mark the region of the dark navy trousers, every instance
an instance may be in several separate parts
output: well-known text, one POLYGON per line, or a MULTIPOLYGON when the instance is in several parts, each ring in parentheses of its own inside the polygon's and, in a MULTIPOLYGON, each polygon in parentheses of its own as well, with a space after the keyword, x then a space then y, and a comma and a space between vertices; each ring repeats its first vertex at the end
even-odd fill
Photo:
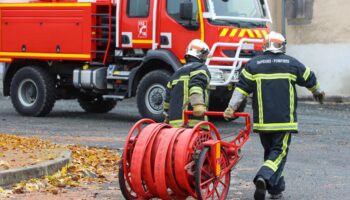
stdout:
POLYGON ((257 173, 254 179, 254 183, 258 176, 262 177, 266 181, 267 185, 267 189, 270 194, 277 194, 282 192, 285 190, 284 169, 287 159, 288 152, 291 139, 291 133, 277 132, 279 133, 261 133, 259 134, 262 145, 264 149, 264 163, 260 169, 257 173))

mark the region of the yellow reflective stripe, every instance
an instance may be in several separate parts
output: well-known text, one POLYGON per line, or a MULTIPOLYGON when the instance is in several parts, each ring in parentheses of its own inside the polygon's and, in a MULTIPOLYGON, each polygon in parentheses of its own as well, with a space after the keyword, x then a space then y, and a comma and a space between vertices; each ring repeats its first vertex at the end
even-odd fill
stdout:
POLYGON ((210 79, 206 71, 204 70, 197 70, 190 73, 190 78, 192 78, 192 77, 201 73, 205 75, 207 79, 208 83, 210 80, 210 79))
POLYGON ((0 56, 3 57, 33 57, 38 58, 42 57, 51 58, 65 58, 70 59, 68 58, 77 59, 90 59, 91 55, 89 54, 72 54, 54 53, 40 53, 22 52, 0 52, 0 56))
POLYGON ((173 80, 172 83, 172 85, 176 85, 179 81, 183 81, 179 79, 176 80, 173 80))
POLYGON ((262 30, 262 32, 264 36, 264 37, 268 34, 266 30, 262 30))
POLYGON ((294 75, 289 73, 276 73, 274 74, 257 74, 253 75, 253 79, 259 78, 260 79, 290 79, 295 81, 298 78, 294 75))
POLYGON ((190 94, 191 95, 195 93, 202 94, 203 94, 203 89, 201 87, 195 86, 193 87, 191 87, 189 92, 190 94))
POLYGON ((266 160, 264 164, 262 165, 269 168, 275 172, 276 172, 278 168, 273 161, 269 160, 266 160))
POLYGON ((291 82, 291 80, 289 80, 290 100, 290 122, 293 123, 294 121, 294 90, 293 86, 291 82))
MULTIPOLYGON (((188 86, 189 88, 188 84, 189 84, 188 82, 189 78, 188 76, 184 77, 186 76, 183 77, 188 79, 183 81, 184 85, 183 90, 183 104, 181 105, 184 105, 184 109, 187 110, 188 110, 188 102, 187 104, 189 97, 188 91, 189 93, 188 86)), ((182 112, 182 119, 184 119, 184 112, 182 112)))
POLYGON ((181 75, 179 79, 184 80, 189 80, 190 77, 187 75, 182 75, 182 77, 181 75))
POLYGON ((242 72, 243 76, 248 79, 254 81, 256 79, 290 79, 295 81, 297 78, 298 77, 293 74, 288 73, 284 73, 266 74, 255 74, 253 75, 249 73, 246 69, 243 69, 242 72))
POLYGON ((310 68, 307 67, 303 75, 304 80, 306 81, 307 80, 309 76, 311 71, 310 68))
POLYGON ((169 124, 173 126, 174 127, 181 127, 183 124, 183 120, 173 120, 169 121, 169 124))
POLYGON ((320 86, 319 82, 318 81, 315 86, 311 88, 308 88, 309 91, 314 92, 321 87, 320 86))
POLYGON ((264 124, 260 123, 254 123, 254 129, 257 130, 297 130, 298 128, 298 123, 268 123, 264 124))
POLYGON ((253 30, 247 29, 248 34, 250 38, 255 38, 255 36, 252 31, 253 30))
POLYGON ((242 89, 238 87, 234 88, 239 92, 247 96, 250 94, 248 93, 242 89))
POLYGON ((255 35, 254 35, 252 30, 248 29, 242 29, 238 36, 239 37, 241 38, 244 37, 244 36, 247 32, 250 38, 255 38, 255 35))
POLYGON ((246 69, 243 69, 242 71, 242 75, 246 78, 252 81, 254 81, 254 79, 253 75, 249 73, 246 69))
MULTIPOLYGON (((182 126, 184 121, 182 120, 172 120, 168 123, 174 127, 180 127, 182 126)), ((189 119, 189 123, 188 125, 193 127, 194 126, 200 122, 202 122, 202 120, 193 119, 189 119)))
POLYGON ((262 38, 262 36, 259 30, 254 30, 254 31, 256 34, 258 38, 262 38))
POLYGON ((0 58, 0 62, 12 62, 12 58, 0 58))
POLYGON ((153 42, 153 40, 132 40, 132 43, 135 44, 152 44, 153 42))
POLYGON ((172 81, 172 85, 176 85, 179 81, 188 81, 189 80, 189 76, 187 75, 183 75, 185 76, 182 76, 178 79, 176 79, 172 81))
POLYGON ((221 164, 220 166, 221 162, 220 164, 221 150, 221 143, 219 142, 217 143, 216 144, 216 160, 220 162, 217 162, 216 165, 216 176, 219 176, 221 172, 221 164))
POLYGON ((242 29, 239 34, 238 37, 242 38, 245 34, 246 33, 246 29, 242 29))
POLYGON ((182 126, 183 125, 183 121, 181 119, 181 122, 170 121, 169 123, 172 127, 177 128, 182 126))
POLYGON ((204 32, 205 34, 204 27, 204 23, 203 16, 202 7, 201 0, 198 0, 198 10, 200 25, 201 39, 203 42, 205 38, 204 35, 205 37, 204 32))
POLYGON ((234 37, 236 34, 238 30, 239 29, 232 29, 231 33, 230 33, 229 37, 234 37))
POLYGON ((257 88, 258 104, 259 110, 258 108, 259 112, 259 123, 262 124, 263 124, 264 120, 263 115, 263 107, 262 94, 262 90, 261 79, 257 79, 257 88))
POLYGON ((169 105, 170 106, 168 102, 163 102, 163 108, 165 109, 169 109, 169 105))
POLYGON ((283 139, 283 141, 282 152, 275 161, 276 162, 274 162, 276 166, 279 166, 282 160, 286 155, 288 146, 288 142, 290 134, 291 133, 286 133, 283 139))
POLYGON ((170 89, 172 88, 172 84, 170 80, 167 84, 167 88, 170 89))
POLYGON ((229 30, 228 28, 225 28, 221 31, 220 36, 221 37, 227 36, 226 35, 229 30))

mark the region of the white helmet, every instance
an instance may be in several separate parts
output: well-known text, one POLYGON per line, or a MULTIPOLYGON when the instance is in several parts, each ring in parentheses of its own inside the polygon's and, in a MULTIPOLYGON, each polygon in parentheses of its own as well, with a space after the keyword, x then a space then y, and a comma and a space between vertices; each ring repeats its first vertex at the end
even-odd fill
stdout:
POLYGON ((209 48, 207 44, 201 40, 197 39, 193 39, 189 44, 186 50, 186 52, 185 57, 192 56, 202 61, 203 62, 206 60, 209 53, 209 48))
POLYGON ((285 37, 282 34, 272 31, 267 35, 265 37, 263 43, 263 51, 269 51, 273 53, 285 53, 286 49, 286 41, 285 37))

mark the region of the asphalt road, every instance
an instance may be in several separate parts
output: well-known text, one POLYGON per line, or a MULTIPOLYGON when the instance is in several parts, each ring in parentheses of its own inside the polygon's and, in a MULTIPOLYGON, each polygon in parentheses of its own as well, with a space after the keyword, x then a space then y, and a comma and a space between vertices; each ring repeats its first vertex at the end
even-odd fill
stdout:
MULTIPOLYGON (((341 200, 350 198, 350 105, 327 105, 319 106, 315 104, 308 104, 300 103, 298 119, 300 123, 300 133, 293 136, 285 172, 286 172, 286 190, 284 194, 284 199, 337 199, 341 200)), ((5 98, 0 98, 0 133, 8 133, 20 135, 39 137, 61 143, 71 144, 78 143, 83 145, 113 148, 120 148, 129 129, 140 117, 133 99, 121 102, 110 114, 86 114, 75 101, 58 101, 52 113, 42 118, 22 117, 15 112, 10 101, 5 98)), ((263 152, 257 135, 253 134, 243 149, 244 156, 238 165, 232 172, 233 179, 231 182, 230 199, 253 199, 254 186, 251 181, 263 160, 263 152)), ((242 120, 233 123, 215 122, 221 132, 227 136, 243 125, 242 120)), ((121 197, 111 197, 117 199, 121 197)))

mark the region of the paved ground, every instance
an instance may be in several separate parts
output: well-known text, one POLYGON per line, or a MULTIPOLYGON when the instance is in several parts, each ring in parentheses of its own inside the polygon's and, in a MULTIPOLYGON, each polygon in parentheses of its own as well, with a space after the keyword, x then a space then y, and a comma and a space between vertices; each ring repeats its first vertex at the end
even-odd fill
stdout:
MULTIPOLYGON (((285 194, 285 199, 349 199, 350 185, 350 119, 350 105, 329 105, 319 106, 315 104, 299 104, 300 134, 294 135, 286 168, 286 174, 287 188, 285 194)), ((140 118, 137 112, 135 100, 122 101, 115 110, 108 114, 88 114, 83 112, 75 101, 59 101, 50 115, 44 118, 32 118, 19 116, 14 110, 8 99, 0 98, 0 132, 31 136, 36 136, 62 143, 78 143, 91 146, 99 146, 113 148, 121 148, 124 138, 132 124, 140 118)), ((262 163, 262 149, 257 135, 253 134, 250 140, 243 149, 245 156, 232 173, 233 178, 230 199, 252 199, 254 188, 251 182, 257 169, 262 163)), ((235 129, 242 125, 242 120, 234 123, 215 122, 222 133, 230 133, 230 130, 235 129)), ((121 199, 113 194, 112 199, 121 199)))

